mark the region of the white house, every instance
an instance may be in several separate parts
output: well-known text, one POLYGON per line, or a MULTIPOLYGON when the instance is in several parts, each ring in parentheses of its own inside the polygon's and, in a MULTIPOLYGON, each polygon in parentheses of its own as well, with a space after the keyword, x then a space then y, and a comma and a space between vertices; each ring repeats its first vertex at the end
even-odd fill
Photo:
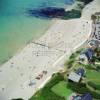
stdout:
POLYGON ((81 75, 76 74, 78 73, 72 72, 71 72, 68 77, 68 80, 70 80, 74 82, 78 82, 77 83, 80 81, 81 77, 81 75))

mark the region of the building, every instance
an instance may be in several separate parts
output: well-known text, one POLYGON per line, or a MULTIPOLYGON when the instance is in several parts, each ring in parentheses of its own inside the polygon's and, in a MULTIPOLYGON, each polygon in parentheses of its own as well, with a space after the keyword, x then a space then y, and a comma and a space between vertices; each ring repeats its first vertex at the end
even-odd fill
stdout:
POLYGON ((82 68, 78 68, 80 69, 77 69, 75 73, 81 76, 82 78, 84 76, 85 70, 82 68))
POLYGON ((79 61, 77 62, 84 64, 88 64, 88 59, 86 55, 84 54, 80 54, 79 59, 79 61))
POLYGON ((77 83, 80 82, 81 78, 84 76, 84 72, 85 72, 83 68, 80 68, 75 71, 76 72, 71 72, 68 77, 68 80, 70 80, 77 83))
POLYGON ((81 95, 73 93, 72 93, 68 100, 93 100, 91 95, 92 94, 88 93, 81 95))
POLYGON ((94 49, 98 48, 100 43, 98 43, 100 42, 94 39, 92 39, 88 41, 88 46, 93 49, 94 49))
POLYGON ((97 21, 100 21, 100 12, 96 12, 95 14, 97 21))
POLYGON ((74 72, 71 72, 68 77, 68 80, 78 83, 81 79, 81 76, 74 72))
POLYGON ((80 100, 93 100, 91 94, 89 93, 85 93, 87 94, 82 95, 80 100))
POLYGON ((87 64, 92 61, 92 59, 94 55, 94 50, 93 52, 92 48, 89 48, 84 51, 82 52, 81 53, 79 57, 79 61, 84 64, 87 64))
POLYGON ((92 30, 91 34, 90 39, 94 39, 98 41, 99 41, 100 44, 100 12, 96 12, 93 16, 92 14, 93 19, 92 17, 93 22, 92 25, 92 30))

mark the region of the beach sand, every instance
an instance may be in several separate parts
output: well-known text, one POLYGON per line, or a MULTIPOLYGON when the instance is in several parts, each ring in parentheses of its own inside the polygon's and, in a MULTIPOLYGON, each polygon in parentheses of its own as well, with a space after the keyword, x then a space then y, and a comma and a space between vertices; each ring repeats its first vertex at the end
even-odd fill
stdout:
MULTIPOLYGON (((63 69, 63 62, 64 57, 69 57, 67 56, 73 52, 73 51, 87 40, 91 32, 91 20, 84 19, 86 18, 84 17, 83 17, 79 19, 65 20, 56 20, 56 21, 46 32, 42 37, 37 40, 33 41, 24 48, 21 52, 17 54, 13 57, 7 62, 0 66, 0 100, 9 100, 13 98, 22 98, 25 100, 27 100, 38 90, 48 81, 53 73, 63 69), (40 74, 41 78, 40 80, 36 79, 37 75, 38 77, 40 74), (44 75, 43 71, 47 71, 46 75, 45 73, 44 75), (33 84, 31 85, 30 86, 30 81, 33 84)), ((91 2, 88 6, 93 7, 89 5, 93 4, 91 2)), ((85 12, 84 10, 83 14, 85 12)))

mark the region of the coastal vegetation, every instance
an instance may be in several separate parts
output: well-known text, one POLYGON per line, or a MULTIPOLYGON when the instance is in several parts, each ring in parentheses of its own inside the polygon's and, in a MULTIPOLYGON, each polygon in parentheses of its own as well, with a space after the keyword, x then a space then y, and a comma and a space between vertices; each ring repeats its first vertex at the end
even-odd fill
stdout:
POLYGON ((94 0, 78 0, 76 1, 84 2, 85 5, 93 1, 94 0))
POLYGON ((75 18, 80 18, 81 16, 81 14, 80 10, 73 9, 69 11, 66 11, 62 17, 60 18, 62 19, 66 19, 64 20, 75 18))

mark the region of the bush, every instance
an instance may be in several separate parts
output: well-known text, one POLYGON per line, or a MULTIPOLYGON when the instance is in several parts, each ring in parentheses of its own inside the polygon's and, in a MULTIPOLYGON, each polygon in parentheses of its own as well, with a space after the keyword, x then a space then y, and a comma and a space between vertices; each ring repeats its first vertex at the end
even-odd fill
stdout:
POLYGON ((73 9, 71 11, 67 11, 64 15, 65 16, 60 17, 63 19, 68 20, 66 19, 76 18, 80 18, 81 16, 81 11, 73 9))
POLYGON ((95 89, 96 90, 100 90, 100 85, 98 85, 92 82, 88 82, 88 86, 89 85, 95 89))
POLYGON ((73 59, 71 59, 67 62, 66 63, 67 68, 71 68, 72 67, 75 60, 73 59))
POLYGON ((74 91, 78 93, 83 94, 89 91, 89 90, 86 86, 86 84, 80 83, 68 82, 67 87, 74 91))
POLYGON ((94 0, 76 0, 79 1, 84 2, 85 5, 93 1, 94 0))
POLYGON ((69 59, 73 59, 74 57, 74 60, 76 56, 75 53, 72 53, 70 57, 69 58, 69 59))
POLYGON ((99 93, 92 91, 86 87, 86 84, 80 83, 68 82, 67 87, 68 88, 72 89, 71 90, 81 94, 89 93, 94 97, 92 98, 99 99, 100 99, 100 93, 99 93))
POLYGON ((100 100, 100 93, 92 92, 91 91, 91 95, 94 96, 92 97, 98 100, 100 100))

